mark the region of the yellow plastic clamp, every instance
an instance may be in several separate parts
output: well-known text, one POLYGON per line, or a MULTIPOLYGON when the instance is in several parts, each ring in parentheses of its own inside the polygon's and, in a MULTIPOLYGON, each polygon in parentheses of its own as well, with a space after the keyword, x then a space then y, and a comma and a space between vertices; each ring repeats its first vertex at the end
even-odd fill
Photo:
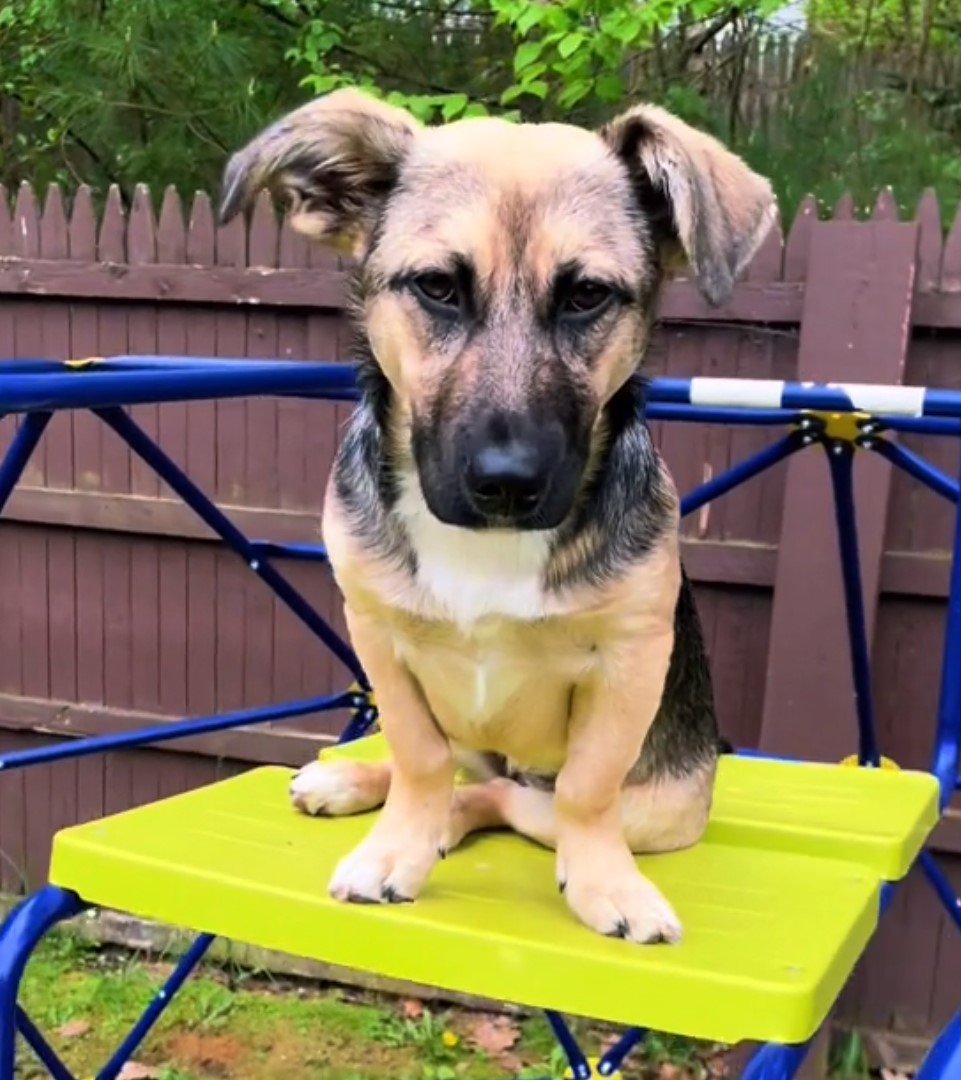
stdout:
POLYGON ((811 410, 804 410, 800 413, 803 418, 821 421, 821 433, 824 438, 835 441, 855 443, 863 434, 861 426, 872 419, 871 414, 864 412, 842 412, 811 410))
MULTIPOLYGON (((359 683, 355 682, 348 687, 349 692, 365 696, 368 706, 376 708, 376 700, 373 690, 368 691, 364 691, 359 683)), ((318 760, 323 760, 326 752, 338 749, 338 744, 333 744, 330 746, 324 747, 317 753, 318 760)))
MULTIPOLYGON (((900 767, 895 761, 883 755, 880 759, 880 768, 892 771, 900 771, 900 767)), ((838 764, 844 767, 859 767, 859 758, 857 754, 853 754, 841 759, 838 764)))
POLYGON ((63 361, 64 366, 77 370, 92 366, 103 361, 104 357, 88 357, 86 358, 74 359, 63 361))
MULTIPOLYGON (((591 1080, 623 1080, 621 1072, 618 1069, 606 1074, 599 1073, 597 1068, 600 1059, 596 1057, 588 1057, 587 1060, 591 1070, 591 1080)), ((563 1073, 565 1080, 573 1080, 573 1070, 569 1067, 563 1073)))

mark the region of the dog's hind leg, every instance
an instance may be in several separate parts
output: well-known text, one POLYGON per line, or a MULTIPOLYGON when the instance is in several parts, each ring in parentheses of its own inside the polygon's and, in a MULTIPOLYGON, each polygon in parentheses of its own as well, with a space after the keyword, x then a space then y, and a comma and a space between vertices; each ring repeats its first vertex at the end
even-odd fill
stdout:
POLYGON ((548 791, 524 786, 511 779, 500 777, 489 781, 461 786, 455 789, 452 820, 452 848, 471 833, 492 829, 508 828, 546 847, 553 848, 557 839, 552 794, 548 791))
MULTIPOLYGON (((625 838, 631 851, 636 854, 666 852, 691 846, 699 840, 707 823, 711 801, 713 769, 683 779, 669 778, 646 784, 626 786, 621 795, 621 817, 625 838)), ((454 798, 453 823, 454 842, 458 843, 470 833, 489 829, 508 828, 548 848, 556 847, 556 824, 552 794, 544 790, 524 786, 505 777, 457 788, 454 798)))
POLYGON ((303 767, 293 777, 290 786, 290 799, 296 809, 313 816, 346 816, 372 810, 384 805, 390 785, 391 767, 390 761, 368 762, 339 759, 327 761, 316 760, 303 767))

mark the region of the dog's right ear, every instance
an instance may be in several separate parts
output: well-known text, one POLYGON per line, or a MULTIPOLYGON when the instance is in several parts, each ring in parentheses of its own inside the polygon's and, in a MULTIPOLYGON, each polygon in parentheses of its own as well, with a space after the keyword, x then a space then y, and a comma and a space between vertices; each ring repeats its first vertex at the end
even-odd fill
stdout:
POLYGON ((222 225, 247 208, 265 187, 289 206, 292 227, 347 254, 356 254, 371 228, 377 209, 397 181, 400 167, 420 127, 409 113, 354 89, 340 89, 305 104, 262 131, 230 158, 225 170, 218 216, 222 225))

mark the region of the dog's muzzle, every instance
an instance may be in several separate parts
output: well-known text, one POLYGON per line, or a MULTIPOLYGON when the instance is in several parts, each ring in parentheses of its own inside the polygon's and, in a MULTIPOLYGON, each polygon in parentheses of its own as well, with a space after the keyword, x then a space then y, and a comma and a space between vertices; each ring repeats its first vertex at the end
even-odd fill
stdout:
POLYGON ((469 459, 464 477, 466 494, 475 511, 485 517, 510 520, 526 518, 535 514, 546 496, 550 482, 550 469, 547 462, 542 460, 537 445, 530 441, 513 439, 503 444, 489 444, 482 447, 469 459))
POLYGON ((526 418, 495 416, 476 427, 461 458, 462 466, 461 482, 463 495, 475 515, 491 524, 503 527, 554 527, 559 511, 562 517, 568 507, 556 505, 558 498, 566 505, 569 501, 558 478, 566 459, 566 441, 559 425, 536 425, 526 418))

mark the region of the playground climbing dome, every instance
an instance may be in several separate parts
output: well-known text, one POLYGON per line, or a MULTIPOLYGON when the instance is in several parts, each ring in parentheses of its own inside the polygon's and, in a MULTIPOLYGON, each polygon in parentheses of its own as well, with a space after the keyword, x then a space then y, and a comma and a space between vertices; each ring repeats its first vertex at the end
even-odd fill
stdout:
MULTIPOLYGON (((690 514, 793 454, 823 452, 833 494, 857 716, 858 756, 836 765, 778 759, 745 749, 721 759, 710 825, 702 842, 688 851, 640 858, 645 873, 671 897, 686 928, 680 946, 640 948, 597 937, 573 921, 555 893, 549 853, 515 835, 486 834, 440 865, 418 903, 386 908, 336 904, 322 887, 334 865, 370 826, 367 816, 315 821, 289 811, 289 768, 267 767, 57 833, 47 885, 15 907, 0 931, 0 1080, 12 1080, 21 1039, 56 1080, 74 1078, 18 1001, 19 982, 34 947, 52 927, 94 906, 195 929, 199 935, 96 1076, 115 1079, 218 935, 357 969, 544 1009, 577 1080, 616 1075, 629 1052, 652 1029, 721 1041, 762 1043, 741 1074, 747 1080, 790 1080, 908 871, 916 862, 959 931, 961 903, 925 844, 957 787, 961 723, 961 515, 956 514, 936 734, 929 771, 900 769, 882 756, 875 726, 856 522, 853 460, 858 453, 875 453, 957 507, 960 483, 894 439, 902 431, 961 439, 961 392, 910 387, 816 385, 759 380, 653 379, 644 405, 650 420, 765 426, 773 435, 766 446, 684 496, 681 513, 690 514), (563 1018, 569 1012, 627 1025, 620 1040, 597 1060, 587 1058, 563 1018)), ((18 426, 0 469, 0 511, 4 507, 56 410, 86 409, 113 431, 277 596, 345 668, 344 692, 53 744, 0 756, 2 772, 346 707, 351 717, 332 753, 368 757, 383 754, 373 691, 356 656, 275 565, 277 558, 327 562, 322 544, 279 544, 246 536, 129 415, 130 405, 257 396, 297 396, 349 402, 357 394, 349 364, 129 356, 67 362, 37 360, 0 362, 0 418, 18 426)), ((961 1079, 961 1008, 927 1054, 917 1080, 961 1079)))

